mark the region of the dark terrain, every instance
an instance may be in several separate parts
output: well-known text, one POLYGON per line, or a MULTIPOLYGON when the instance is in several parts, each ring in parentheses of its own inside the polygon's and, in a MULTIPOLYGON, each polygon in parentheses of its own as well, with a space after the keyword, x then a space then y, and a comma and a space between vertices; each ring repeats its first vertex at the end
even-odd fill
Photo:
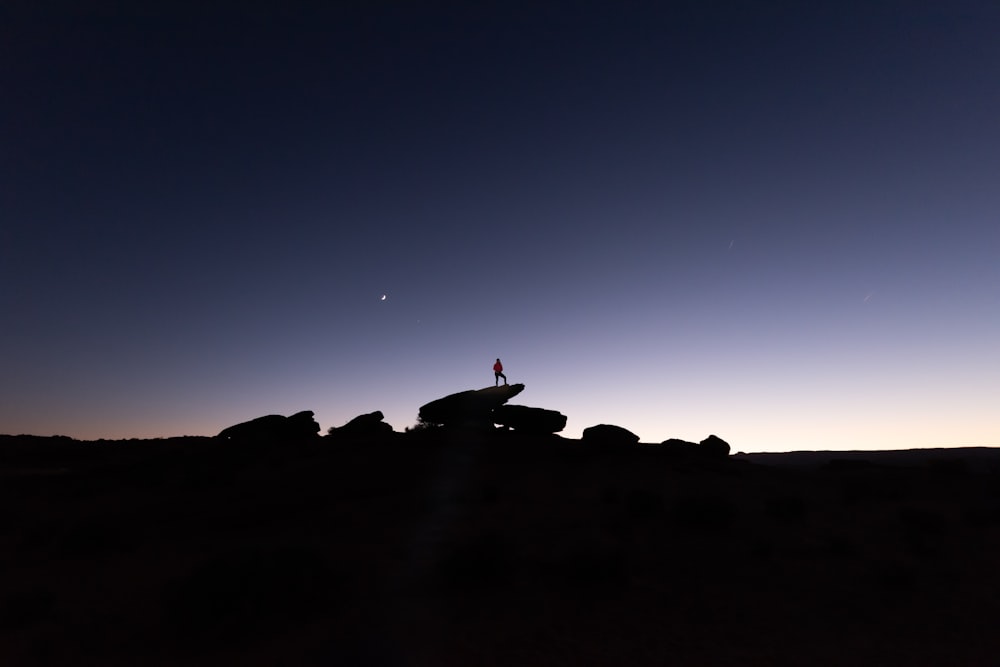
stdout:
POLYGON ((1000 615, 1000 456, 991 449, 790 458, 736 455, 716 460, 674 455, 661 445, 600 447, 556 437, 424 427, 410 432, 249 443, 200 438, 115 442, 79 442, 63 438, 0 437, 0 664, 8 665, 992 665, 998 662, 996 621, 1000 615))

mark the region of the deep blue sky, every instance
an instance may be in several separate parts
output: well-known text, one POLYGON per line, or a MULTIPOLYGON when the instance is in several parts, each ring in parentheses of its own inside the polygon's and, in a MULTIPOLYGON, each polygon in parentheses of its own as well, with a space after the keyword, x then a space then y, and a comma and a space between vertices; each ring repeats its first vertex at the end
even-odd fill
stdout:
POLYGON ((528 385, 516 402, 563 411, 569 437, 596 423, 619 423, 651 442, 717 433, 741 451, 1000 445, 1000 39, 1000 5, 994 2, 838 2, 648 2, 344 3, 322 10, 269 9, 262 3, 215 11, 192 6, 149 9, 122 2, 79 10, 23 3, 0 9, 0 301, 3 310, 0 432, 99 438, 206 435, 262 414, 314 410, 324 429, 378 408, 398 431, 414 423, 419 405, 449 393, 491 384, 493 358, 503 358, 511 381, 528 385))

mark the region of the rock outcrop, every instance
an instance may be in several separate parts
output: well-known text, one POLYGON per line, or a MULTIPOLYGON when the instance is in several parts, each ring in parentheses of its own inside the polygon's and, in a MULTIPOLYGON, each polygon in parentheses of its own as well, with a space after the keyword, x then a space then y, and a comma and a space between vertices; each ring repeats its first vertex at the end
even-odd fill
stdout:
POLYGON ((493 410, 493 423, 512 429, 520 433, 538 435, 545 435, 555 433, 564 429, 568 418, 558 411, 518 405, 501 405, 493 410))
POLYGON ((494 423, 493 418, 493 411, 524 390, 525 384, 514 384, 461 392, 441 398, 426 404, 419 409, 418 418, 422 423, 451 426, 492 427, 494 423))
POLYGON ((699 445, 703 453, 707 456, 713 458, 725 458, 729 456, 731 448, 727 442, 715 435, 710 435, 705 439, 700 441, 699 445))
POLYGON ((318 437, 320 426, 314 419, 314 411, 302 411, 287 417, 280 415, 267 415, 228 427, 219 432, 217 438, 234 441, 256 442, 275 441, 273 442, 310 440, 318 437))
POLYGON ((582 441, 586 444, 602 446, 627 446, 636 445, 639 441, 639 436, 624 428, 616 425, 600 424, 583 429, 582 435, 582 441))
POLYGON ((340 427, 331 427, 328 431, 328 435, 333 436, 369 436, 389 434, 393 432, 391 425, 383 421, 385 417, 381 411, 374 411, 374 412, 363 414, 352 419, 340 427))
POLYGON ((690 441, 686 441, 681 439, 675 438, 671 438, 661 442, 662 446, 682 448, 693 448, 698 446, 698 444, 690 441))
POLYGON ((727 458, 730 452, 730 444, 713 434, 698 443, 695 443, 673 438, 663 441, 660 445, 666 453, 680 457, 711 459, 727 458))

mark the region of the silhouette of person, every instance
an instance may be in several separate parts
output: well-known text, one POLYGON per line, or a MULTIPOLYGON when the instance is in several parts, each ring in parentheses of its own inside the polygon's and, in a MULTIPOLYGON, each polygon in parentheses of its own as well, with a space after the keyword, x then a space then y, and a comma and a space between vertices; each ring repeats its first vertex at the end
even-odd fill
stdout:
POLYGON ((495 379, 496 383, 495 386, 499 386, 499 379, 503 377, 505 386, 508 384, 507 379, 503 372, 503 366, 499 358, 497 358, 493 368, 495 375, 495 379))

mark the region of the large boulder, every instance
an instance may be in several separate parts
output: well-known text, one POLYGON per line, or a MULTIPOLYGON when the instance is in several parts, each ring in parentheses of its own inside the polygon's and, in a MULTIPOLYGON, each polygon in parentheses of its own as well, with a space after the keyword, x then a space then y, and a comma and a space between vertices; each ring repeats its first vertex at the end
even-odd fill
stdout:
POLYGON ((706 457, 713 458, 725 458, 729 456, 730 450, 730 446, 727 442, 715 435, 710 435, 705 439, 700 441, 699 445, 702 452, 706 457))
POLYGON ((433 401, 419 408, 418 418, 422 423, 453 426, 493 426, 493 411, 524 390, 525 384, 513 384, 456 393, 433 401))
POLYGON ((542 435, 555 433, 565 429, 567 417, 557 411, 518 405, 501 405, 494 409, 493 414, 494 423, 522 433, 542 435))
POLYGON ((321 426, 314 420, 314 411, 302 411, 290 416, 274 415, 267 415, 228 427, 219 432, 217 437, 225 440, 255 442, 274 441, 296 441, 309 440, 317 437, 321 426))
POLYGON ((621 426, 605 424, 600 424, 584 429, 582 433, 582 440, 584 443, 602 446, 629 446, 636 445, 639 441, 639 436, 621 426))
POLYGON ((367 436, 388 434, 393 432, 392 426, 383 421, 385 417, 381 411, 377 411, 360 415, 352 419, 341 427, 332 427, 328 430, 328 434, 332 436, 367 436))

